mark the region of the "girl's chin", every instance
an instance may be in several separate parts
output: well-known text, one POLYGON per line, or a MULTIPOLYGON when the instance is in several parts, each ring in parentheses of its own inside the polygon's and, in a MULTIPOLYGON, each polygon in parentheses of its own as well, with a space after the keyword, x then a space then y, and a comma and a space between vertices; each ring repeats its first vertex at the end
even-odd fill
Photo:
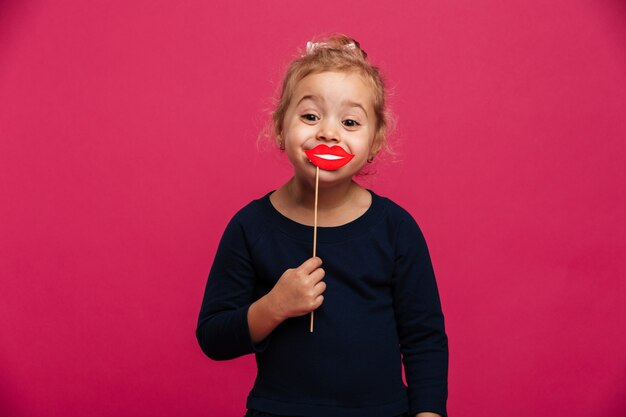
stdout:
MULTIPOLYGON (((329 186, 344 183, 348 183, 352 181, 352 175, 346 171, 338 170, 332 171, 328 171, 320 169, 319 172, 319 183, 321 187, 329 186)), ((315 171, 315 166, 310 174, 306 175, 307 181, 314 183, 316 174, 315 171)))

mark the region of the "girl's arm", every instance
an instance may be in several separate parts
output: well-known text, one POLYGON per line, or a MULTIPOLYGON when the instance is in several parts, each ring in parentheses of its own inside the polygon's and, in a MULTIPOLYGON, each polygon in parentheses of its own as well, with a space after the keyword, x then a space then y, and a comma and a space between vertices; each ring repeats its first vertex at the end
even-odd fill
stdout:
POLYGON ((240 211, 229 223, 221 238, 209 275, 200 311, 196 333, 197 340, 201 348, 206 355, 215 360, 227 360, 265 349, 263 345, 256 345, 251 341, 248 326, 247 314, 250 304, 254 301, 257 278, 250 251, 252 246, 250 240, 255 238, 250 236, 249 218, 240 211))
POLYGON ((248 232, 255 227, 244 226, 246 220, 239 212, 229 223, 221 239, 209 276, 196 330, 196 336, 200 346, 205 354, 215 360, 227 360, 247 354, 261 351, 266 347, 262 342, 285 318, 303 315, 319 307, 323 301, 322 293, 326 285, 321 281, 324 275, 319 258, 311 258, 298 267, 285 271, 272 290, 265 296, 255 301, 257 277, 252 260, 251 250, 254 232, 248 232))
POLYGON ((409 214, 398 227, 398 234, 396 238, 396 260, 393 279, 394 306, 409 395, 411 415, 426 416, 446 416, 448 357, 448 344, 438 290, 427 246, 421 230, 409 214))

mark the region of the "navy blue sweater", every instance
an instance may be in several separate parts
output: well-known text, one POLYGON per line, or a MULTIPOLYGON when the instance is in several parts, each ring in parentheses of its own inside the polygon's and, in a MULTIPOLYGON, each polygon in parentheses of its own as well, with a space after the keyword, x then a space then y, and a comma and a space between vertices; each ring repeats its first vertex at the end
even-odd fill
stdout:
POLYGON ((322 306, 316 311, 314 333, 309 333, 309 316, 288 319, 278 326, 267 339, 255 346, 251 341, 247 321, 247 311, 250 304, 270 291, 286 269, 297 267, 311 256, 313 228, 295 222, 281 215, 272 205, 268 195, 249 204, 237 213, 226 228, 211 269, 200 313, 196 335, 202 350, 213 360, 224 360, 255 352, 258 368, 257 378, 248 398, 247 408, 276 414, 318 417, 376 417, 430 411, 446 416, 448 349, 439 295, 426 243, 418 226, 410 214, 388 199, 372 193, 372 205, 362 216, 346 225, 318 228, 317 256, 322 259, 327 287, 322 306), (402 380, 402 362, 406 373, 407 387, 402 380))

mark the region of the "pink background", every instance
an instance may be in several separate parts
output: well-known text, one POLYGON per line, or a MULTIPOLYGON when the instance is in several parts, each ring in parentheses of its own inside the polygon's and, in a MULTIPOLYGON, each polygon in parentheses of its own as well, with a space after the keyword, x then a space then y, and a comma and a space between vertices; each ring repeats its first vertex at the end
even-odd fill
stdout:
POLYGON ((263 2, 8 0, 0 2, 0 416, 240 416, 255 373, 252 356, 218 364, 203 356, 195 341, 194 330, 208 271, 223 229, 236 209, 285 182, 291 170, 279 153, 256 145, 286 62, 315 34, 338 30, 356 37, 386 74, 398 123, 393 139, 400 157, 380 164, 366 185, 403 205, 417 218, 428 240, 439 284, 450 342, 450 416, 626 416, 626 169, 626 4, 616 0, 479 0, 470 2, 422 1, 372 1, 263 2))

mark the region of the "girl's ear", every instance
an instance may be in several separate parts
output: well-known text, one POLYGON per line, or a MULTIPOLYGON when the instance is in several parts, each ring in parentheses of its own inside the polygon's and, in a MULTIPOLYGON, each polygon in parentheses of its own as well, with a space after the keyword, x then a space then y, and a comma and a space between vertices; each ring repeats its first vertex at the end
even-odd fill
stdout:
POLYGON ((368 161, 372 161, 377 154, 381 149, 382 145, 382 138, 381 138, 377 135, 374 140, 370 149, 370 151, 368 157, 368 161))
POLYGON ((279 135, 278 134, 276 139, 279 147, 279 148, 281 151, 285 150, 285 143, 281 136, 279 135))

